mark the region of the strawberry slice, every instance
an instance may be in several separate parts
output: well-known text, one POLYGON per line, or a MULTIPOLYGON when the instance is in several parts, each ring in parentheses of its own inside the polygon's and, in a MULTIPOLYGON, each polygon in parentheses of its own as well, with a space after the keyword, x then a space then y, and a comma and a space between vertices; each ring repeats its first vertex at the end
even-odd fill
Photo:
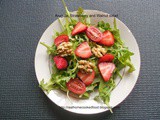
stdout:
POLYGON ((112 54, 108 54, 110 53, 106 54, 100 58, 98 62, 100 63, 101 62, 112 62, 114 58, 114 55, 112 54))
POLYGON ((100 42, 102 38, 103 35, 101 31, 97 28, 93 26, 91 26, 87 28, 86 33, 87 37, 91 40, 95 42, 100 42))
POLYGON ((76 56, 83 58, 88 58, 92 55, 90 47, 88 43, 86 42, 81 43, 76 49, 75 52, 76 56))
POLYGON ((113 72, 115 68, 115 64, 113 63, 101 62, 101 64, 100 62, 98 66, 100 71, 100 72, 105 82, 106 80, 106 82, 109 81, 110 77, 111 77, 113 72))
POLYGON ((88 27, 84 24, 80 22, 79 22, 75 25, 74 30, 73 28, 71 35, 72 33, 72 37, 73 36, 79 33, 84 32, 87 28, 88 27))
POLYGON ((67 68, 67 66, 68 64, 66 59, 60 56, 55 56, 53 59, 56 65, 57 69, 61 70, 67 68))
POLYGON ((73 79, 70 79, 68 83, 67 81, 66 87, 67 85, 68 90, 76 94, 81 95, 79 94, 84 94, 86 90, 86 86, 85 85, 82 81, 77 78, 73 79))
POLYGON ((86 86, 90 85, 94 80, 95 76, 95 71, 92 71, 92 73, 88 73, 87 75, 87 73, 83 73, 79 71, 77 74, 78 77, 83 81, 86 86))
POLYGON ((99 43, 107 46, 112 46, 114 43, 114 37, 110 31, 105 31, 104 33, 103 31, 103 36, 99 43))
POLYGON ((58 36, 54 41, 54 43, 57 47, 60 43, 64 42, 68 42, 69 41, 69 37, 66 35, 62 35, 58 36))

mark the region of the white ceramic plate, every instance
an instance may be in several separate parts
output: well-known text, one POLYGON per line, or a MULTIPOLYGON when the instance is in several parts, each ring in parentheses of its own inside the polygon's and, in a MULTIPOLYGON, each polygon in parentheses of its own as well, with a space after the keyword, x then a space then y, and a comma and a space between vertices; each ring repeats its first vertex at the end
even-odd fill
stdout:
MULTIPOLYGON (((127 46, 134 54, 134 55, 131 59, 136 69, 133 73, 129 74, 123 70, 122 72, 124 72, 124 76, 122 80, 121 81, 118 77, 116 80, 116 84, 117 84, 116 88, 112 91, 110 99, 110 103, 109 103, 111 107, 114 107, 121 103, 129 94, 132 90, 135 85, 138 78, 139 73, 140 69, 140 55, 138 46, 136 40, 131 32, 128 28, 124 23, 117 19, 117 27, 119 28, 121 37, 124 41, 126 47, 127 46)), ((59 90, 53 90, 48 94, 46 94, 51 101, 52 101, 59 106, 71 112, 82 114, 93 114, 103 112, 108 110, 106 106, 103 102, 98 102, 93 100, 94 96, 98 94, 97 92, 93 92, 90 97, 89 99, 85 100, 80 99, 76 99, 71 97, 71 101, 68 99, 65 93, 59 90)), ((37 78, 39 83, 43 78, 46 82, 50 79, 51 75, 49 67, 50 66, 49 57, 46 51, 45 47, 38 43, 35 55, 35 69, 37 78)), ((53 45, 53 39, 52 37, 54 33, 53 31, 55 28, 55 30, 60 32, 61 31, 61 27, 58 21, 59 20, 56 20, 49 26, 43 34, 39 42, 44 42, 49 45, 53 45)), ((102 20, 106 22, 110 23, 111 26, 113 26, 113 17, 91 17, 91 23, 96 24, 97 24, 97 22, 102 20)), ((98 14, 102 14, 107 15, 107 13, 95 10, 85 10, 85 12, 89 15, 98 14)), ((61 18, 62 22, 65 19, 61 18)))

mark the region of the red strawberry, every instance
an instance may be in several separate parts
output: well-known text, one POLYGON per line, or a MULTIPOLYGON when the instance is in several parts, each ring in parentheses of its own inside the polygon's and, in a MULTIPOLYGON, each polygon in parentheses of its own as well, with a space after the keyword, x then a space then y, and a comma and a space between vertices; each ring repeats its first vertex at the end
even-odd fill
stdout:
POLYGON ((103 35, 101 31, 97 28, 93 26, 91 26, 87 28, 86 33, 87 37, 91 40, 95 42, 100 42, 100 40, 101 40, 103 35))
POLYGON ((102 62, 112 62, 114 58, 114 55, 112 54, 108 54, 110 53, 106 54, 99 59, 99 63, 102 62))
POLYGON ((76 94, 81 95, 79 94, 84 94, 86 91, 86 87, 84 83, 80 80, 77 78, 73 79, 70 79, 69 82, 66 83, 67 89, 68 87, 68 90, 76 94))
POLYGON ((79 78, 83 81, 86 86, 90 85, 94 80, 95 76, 95 71, 91 72, 93 73, 90 73, 86 74, 88 73, 83 73, 79 71, 77 75, 78 75, 79 78))
POLYGON ((57 69, 61 70, 67 68, 67 66, 68 64, 66 59, 60 56, 55 56, 53 59, 56 65, 57 69))
POLYGON ((100 72, 104 80, 104 81, 108 81, 112 75, 113 72, 115 68, 115 64, 113 63, 101 62, 101 64, 100 62, 98 66, 100 71, 100 72))
POLYGON ((62 35, 58 36, 54 41, 54 43, 57 47, 60 43, 64 42, 68 42, 69 41, 69 37, 66 35, 62 35))
POLYGON ((73 36, 79 33, 84 32, 87 28, 88 27, 84 24, 80 22, 78 22, 72 31, 71 35, 72 33, 72 37, 73 36))
POLYGON ((109 31, 105 31, 104 33, 103 31, 103 36, 99 43, 107 46, 112 46, 114 43, 114 38, 111 32, 109 31))
POLYGON ((79 57, 84 58, 88 58, 92 55, 90 47, 88 43, 86 42, 81 43, 77 48, 76 47, 75 54, 79 57))

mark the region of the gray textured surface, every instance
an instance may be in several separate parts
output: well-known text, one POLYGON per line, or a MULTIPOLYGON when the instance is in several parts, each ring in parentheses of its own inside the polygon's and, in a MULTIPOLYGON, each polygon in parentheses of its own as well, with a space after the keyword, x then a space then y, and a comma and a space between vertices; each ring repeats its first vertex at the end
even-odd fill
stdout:
POLYGON ((139 79, 133 91, 124 102, 114 109, 114 114, 106 113, 107 112, 101 114, 84 116, 71 113, 63 110, 48 100, 39 87, 36 78, 34 70, 34 55, 37 43, 45 29, 57 18, 53 16, 57 13, 63 14, 62 5, 60 0, 0 0, 0 119, 14 119, 18 120, 37 119, 45 119, 43 120, 52 119, 71 119, 98 120, 110 119, 113 120, 134 120, 132 119, 140 120, 160 120, 160 65, 159 67, 160 59, 160 1, 158 0, 96 0, 66 0, 70 11, 74 11, 80 6, 86 9, 97 9, 112 14, 118 14, 118 18, 124 22, 130 29, 133 33, 139 45, 142 59, 141 70, 139 79))

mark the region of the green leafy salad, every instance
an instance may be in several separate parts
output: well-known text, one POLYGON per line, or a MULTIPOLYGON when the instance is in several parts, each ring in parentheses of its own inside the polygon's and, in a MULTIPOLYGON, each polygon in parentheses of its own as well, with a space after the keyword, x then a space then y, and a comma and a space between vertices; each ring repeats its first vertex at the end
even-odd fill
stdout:
POLYGON ((95 90, 99 92, 99 95, 95 97, 95 100, 101 100, 107 105, 111 112, 112 112, 111 108, 109 107, 110 95, 112 91, 116 85, 114 80, 119 76, 120 78, 124 77, 120 73, 121 70, 127 66, 128 66, 128 72, 130 73, 134 71, 135 69, 131 61, 130 57, 134 54, 125 47, 123 42, 120 36, 119 30, 116 25, 116 21, 115 17, 113 23, 115 27, 111 28, 109 23, 105 23, 104 21, 100 21, 94 25, 90 23, 90 19, 84 12, 82 8, 79 8, 77 12, 78 19, 73 18, 67 8, 64 2, 63 2, 66 12, 67 17, 65 17, 65 24, 63 24, 59 18, 60 25, 61 23, 62 32, 55 31, 53 42, 52 46, 42 43, 47 49, 48 54, 51 56, 52 68, 52 72, 51 79, 45 84, 43 79, 40 84, 41 88, 48 93, 52 90, 59 89, 66 92, 68 97, 71 93, 77 96, 77 98, 82 98, 86 99, 90 97, 90 93, 95 91, 95 90))

